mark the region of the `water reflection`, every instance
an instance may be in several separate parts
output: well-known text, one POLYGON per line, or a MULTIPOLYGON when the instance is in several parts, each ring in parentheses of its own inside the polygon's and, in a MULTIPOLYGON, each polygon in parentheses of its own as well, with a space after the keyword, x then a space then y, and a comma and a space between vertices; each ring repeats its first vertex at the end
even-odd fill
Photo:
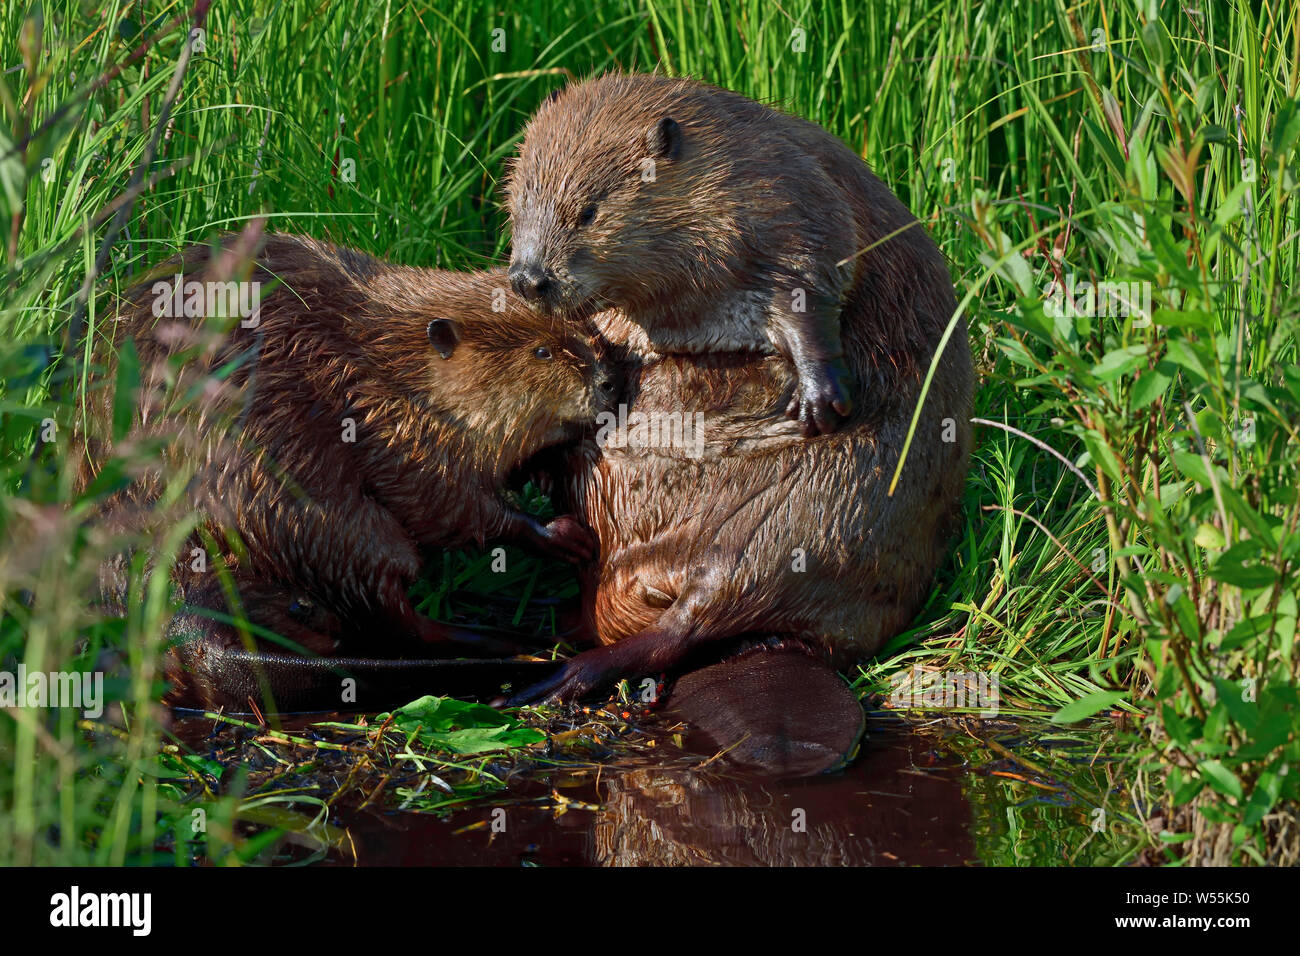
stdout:
POLYGON ((562 781, 539 782, 515 791, 516 803, 460 810, 445 818, 410 813, 360 814, 335 822, 349 829, 360 865, 779 865, 959 865, 975 861, 970 808, 963 794, 960 768, 936 754, 924 737, 893 733, 871 736, 859 758, 845 771, 821 777, 783 782, 743 776, 712 768, 703 771, 669 766, 648 766, 604 772, 599 781, 561 789, 562 781))

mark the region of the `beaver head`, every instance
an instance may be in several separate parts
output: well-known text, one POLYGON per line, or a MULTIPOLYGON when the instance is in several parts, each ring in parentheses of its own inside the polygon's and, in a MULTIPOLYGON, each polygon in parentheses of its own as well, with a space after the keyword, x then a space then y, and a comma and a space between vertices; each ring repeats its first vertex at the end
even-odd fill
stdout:
POLYGON ((378 371, 389 393, 404 396, 466 437, 473 446, 496 449, 496 456, 519 461, 546 446, 572 438, 576 425, 593 425, 598 414, 611 408, 617 391, 613 373, 597 339, 576 323, 537 315, 517 304, 499 313, 479 308, 432 308, 392 319, 370 339, 376 353, 386 357, 378 371))
POLYGON ((510 281, 516 292, 536 308, 570 315, 604 305, 635 311, 657 298, 667 298, 684 286, 714 288, 716 271, 735 261, 739 233, 733 183, 728 181, 736 164, 726 153, 737 148, 723 130, 727 121, 709 102, 708 86, 660 77, 610 74, 564 89, 547 101, 532 118, 508 177, 507 196, 513 239, 510 281))

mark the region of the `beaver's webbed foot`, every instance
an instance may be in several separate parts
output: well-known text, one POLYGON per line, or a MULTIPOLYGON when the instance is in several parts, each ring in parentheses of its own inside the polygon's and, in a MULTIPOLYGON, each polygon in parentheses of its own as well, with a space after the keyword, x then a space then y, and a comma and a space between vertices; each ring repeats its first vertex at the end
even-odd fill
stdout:
POLYGON ((794 392, 786 409, 787 417, 798 420, 806 437, 833 432, 852 411, 851 384, 853 378, 841 358, 796 364, 797 379, 794 392))
POLYGON ((627 644, 615 644, 585 651, 570 659, 552 676, 517 693, 506 702, 507 706, 574 701, 612 684, 617 680, 628 675, 627 644))
POLYGON ((592 531, 572 516, 564 515, 555 518, 545 525, 530 519, 527 525, 526 542, 544 554, 575 563, 594 559, 597 553, 598 544, 592 531))

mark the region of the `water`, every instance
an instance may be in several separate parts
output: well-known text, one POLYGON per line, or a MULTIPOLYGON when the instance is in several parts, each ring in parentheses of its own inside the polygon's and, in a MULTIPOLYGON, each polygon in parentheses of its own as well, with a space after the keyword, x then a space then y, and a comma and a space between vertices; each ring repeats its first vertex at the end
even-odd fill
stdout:
MULTIPOLYGON (((607 750, 599 762, 563 762, 510 775, 506 789, 446 813, 396 809, 412 791, 395 789, 361 809, 356 800, 341 800, 330 813, 330 839, 314 847, 305 833, 295 833, 262 862, 318 862, 335 865, 611 866, 615 865, 914 866, 1097 864, 1122 860, 1127 832, 1114 809, 1122 804, 1105 759, 1096 759, 1098 735, 1050 736, 1050 730, 1005 723, 981 727, 982 734, 914 725, 876 714, 858 757, 843 771, 808 779, 781 781, 744 775, 675 747, 660 733, 655 749, 607 750), (1054 773, 1045 777, 988 748, 988 738, 1010 753, 1032 752, 1034 767, 1050 761, 1054 773), (1097 805, 1111 805, 1112 818, 1106 827, 1097 827, 1097 805)), ((632 736, 655 740, 655 727, 632 736)), ((430 786, 420 793, 443 796, 430 786)))
POLYGON ((332 856, 334 862, 370 864, 403 865, 959 865, 978 861, 971 831, 971 808, 963 793, 961 768, 929 748, 923 739, 906 733, 876 739, 846 771, 811 779, 779 782, 708 769, 648 765, 605 771, 598 780, 549 774, 512 789, 512 802, 457 811, 445 816, 404 812, 345 814, 334 822, 350 832, 353 846, 332 856))

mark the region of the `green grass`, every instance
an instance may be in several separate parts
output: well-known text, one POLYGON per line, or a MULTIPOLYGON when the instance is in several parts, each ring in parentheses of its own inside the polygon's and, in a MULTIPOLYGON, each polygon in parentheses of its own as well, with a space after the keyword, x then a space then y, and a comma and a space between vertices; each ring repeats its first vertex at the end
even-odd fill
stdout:
POLYGON ((1292 3, 1203 3, 1196 14, 1150 0, 1099 3, 884 0, 880 2, 486 2, 218 3, 206 22, 205 49, 190 60, 156 155, 150 149, 182 51, 184 6, 109 2, 97 13, 65 0, 0 12, 0 509, 0 659, 42 669, 91 664, 102 647, 117 647, 129 663, 114 688, 130 718, 125 735, 86 740, 70 712, 0 712, 0 862, 114 862, 148 857, 163 795, 142 769, 159 749, 153 663, 170 605, 163 576, 141 577, 126 623, 99 622, 85 607, 102 543, 83 528, 91 502, 74 500, 66 441, 102 362, 101 305, 142 270, 187 245, 265 215, 271 229, 328 237, 401 262, 469 269, 503 257, 509 241, 498 184, 526 117, 552 88, 600 69, 656 69, 705 78, 818 121, 853 146, 923 221, 949 259, 981 375, 975 415, 1025 431, 1075 462, 1101 494, 1018 434, 979 424, 963 532, 919 622, 862 672, 861 686, 881 689, 900 667, 995 671, 1007 711, 1046 716, 1081 700, 1080 713, 1114 708, 1134 715, 1130 772, 1163 818, 1165 858, 1190 863, 1294 860, 1296 765, 1297 467, 1297 169, 1300 16, 1292 3), (1156 321, 1047 315, 1043 290, 1056 272, 1150 284, 1156 321), (85 313, 86 345, 67 349, 69 322, 85 313), (36 444, 46 419, 54 423, 54 441, 36 444), (109 237, 103 273, 87 277, 109 237))

